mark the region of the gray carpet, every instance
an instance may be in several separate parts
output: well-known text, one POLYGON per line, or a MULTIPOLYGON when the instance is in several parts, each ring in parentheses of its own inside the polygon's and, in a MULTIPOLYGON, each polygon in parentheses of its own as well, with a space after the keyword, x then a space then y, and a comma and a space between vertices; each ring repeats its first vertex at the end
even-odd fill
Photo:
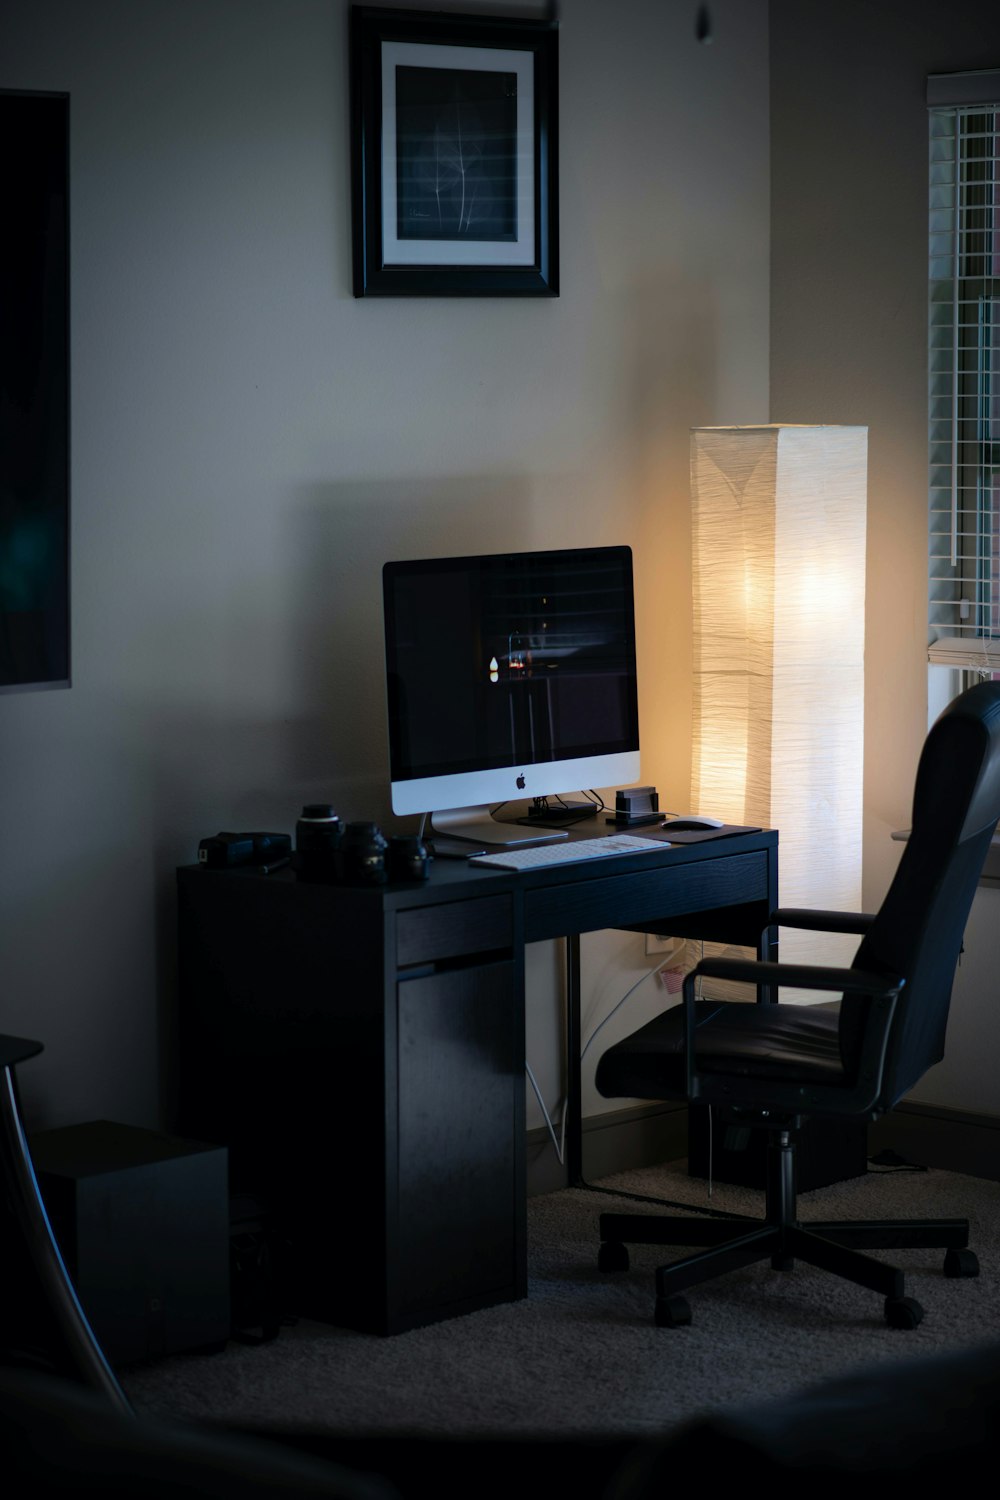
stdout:
MULTIPOLYGON (((773 1272, 767 1263, 730 1274, 689 1293, 694 1322, 682 1330, 657 1329, 652 1322, 654 1265, 676 1253, 634 1246, 628 1273, 607 1277, 596 1270, 597 1216, 603 1209, 634 1205, 573 1188, 529 1200, 529 1294, 527 1299, 387 1339, 303 1321, 283 1329, 276 1341, 255 1348, 232 1342, 218 1355, 184 1355, 119 1372, 135 1409, 177 1418, 355 1434, 661 1434, 699 1412, 778 1397, 858 1367, 884 1364, 890 1380, 894 1361, 992 1343, 1000 1336, 1000 1183, 944 1172, 889 1172, 873 1169, 865 1176, 799 1196, 800 1218, 968 1217, 982 1272, 976 1280, 944 1278, 941 1251, 872 1252, 906 1270, 906 1292, 924 1305, 925 1320, 912 1332, 887 1328, 879 1296, 798 1262, 792 1274, 773 1272)), ((689 1178, 682 1163, 606 1179, 603 1184, 756 1215, 762 1209, 762 1194, 719 1184, 709 1201, 704 1183, 689 1178)))

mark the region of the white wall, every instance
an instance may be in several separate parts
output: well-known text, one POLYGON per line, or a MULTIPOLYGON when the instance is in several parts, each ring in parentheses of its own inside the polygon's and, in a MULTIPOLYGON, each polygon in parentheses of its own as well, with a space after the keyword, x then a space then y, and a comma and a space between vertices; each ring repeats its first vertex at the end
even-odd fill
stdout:
MULTIPOLYGON (((860 423, 869 425, 869 506, 866 640, 865 907, 879 904, 902 850, 890 833, 909 826, 912 780, 929 715, 926 659, 927 529, 927 73, 995 67, 1000 63, 1000 8, 980 0, 771 0, 772 252, 771 420, 794 422, 860 423)), ((977 897, 954 994, 945 1058, 914 1090, 913 1099, 969 1112, 1000 1115, 1000 1088, 995 1061, 1000 1053, 1000 1013, 995 996, 1000 943, 996 890, 982 889, 977 897)))
MULTIPOLYGON (((387 826, 378 573, 388 555, 624 541, 636 549, 644 773, 671 806, 688 803, 689 717, 688 430, 692 425, 768 420, 768 33, 766 0, 714 0, 715 43, 699 47, 687 0, 564 0, 560 8, 562 296, 557 300, 355 300, 351 295, 346 0, 5 0, 0 19, 0 86, 71 92, 72 532, 73 688, 2 698, 2 1030, 44 1041, 43 1058, 19 1070, 29 1124, 42 1127, 98 1116, 156 1126, 169 1102, 174 974, 174 868, 195 858, 198 838, 223 828, 291 829, 302 801, 330 797, 344 818, 377 817, 387 826)), ((550 1104, 559 1092, 558 954, 546 944, 532 954, 529 1053, 550 1104)), ((587 1020, 592 1025, 645 968, 640 937, 588 938, 587 1020)))

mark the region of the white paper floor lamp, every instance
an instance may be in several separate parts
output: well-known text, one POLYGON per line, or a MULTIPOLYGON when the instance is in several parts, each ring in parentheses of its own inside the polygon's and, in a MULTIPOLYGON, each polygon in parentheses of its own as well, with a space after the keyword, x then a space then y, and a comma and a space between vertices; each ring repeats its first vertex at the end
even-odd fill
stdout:
MULTIPOLYGON (((769 425, 693 429, 691 455, 694 630, 694 726, 691 803, 696 811, 779 830, 779 894, 782 905, 861 910, 867 427, 769 425)), ((831 935, 817 937, 785 928, 781 934, 781 958, 847 962, 859 940, 831 935)))

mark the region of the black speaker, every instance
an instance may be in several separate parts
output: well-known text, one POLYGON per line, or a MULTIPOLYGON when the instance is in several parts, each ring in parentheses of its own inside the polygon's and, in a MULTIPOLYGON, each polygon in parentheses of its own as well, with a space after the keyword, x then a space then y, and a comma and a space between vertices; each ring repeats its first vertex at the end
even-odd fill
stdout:
POLYGON ((60 1249, 86 1315, 112 1365, 151 1359, 179 1352, 222 1347, 231 1330, 228 1154, 225 1147, 192 1141, 108 1121, 96 1121, 32 1134, 29 1144, 39 1186, 60 1249))
MULTIPOLYGON (((689 1107, 688 1124, 688 1175, 734 1185, 764 1189, 770 1131, 748 1127, 721 1117, 718 1109, 710 1122, 708 1106, 689 1107)), ((797 1170, 796 1189, 802 1192, 866 1174, 868 1159, 867 1123, 813 1118, 805 1121, 798 1135, 796 1154, 797 1170)))

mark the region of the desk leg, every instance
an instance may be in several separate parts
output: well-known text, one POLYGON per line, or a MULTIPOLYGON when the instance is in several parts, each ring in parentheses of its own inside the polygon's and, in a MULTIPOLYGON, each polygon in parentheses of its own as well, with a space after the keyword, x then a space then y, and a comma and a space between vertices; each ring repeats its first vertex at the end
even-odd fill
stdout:
MULTIPOLYGON (((765 929, 758 944, 757 957, 760 961, 771 962, 777 962, 779 957, 778 927, 771 926, 765 929)), ((758 1002, 768 1004, 778 1003, 779 998, 779 991, 777 986, 769 985, 760 985, 758 989, 758 1002)))
POLYGON ((582 1057, 580 950, 580 939, 578 933, 566 937, 566 964, 567 1048, 568 1052, 566 1157, 568 1186, 584 1186, 582 1158, 582 1057))
POLYGON ((565 1159, 567 1186, 609 1193, 613 1190, 594 1186, 585 1179, 583 1171, 582 1078, 582 1005, 580 939, 578 933, 566 937, 566 987, 567 1085, 565 1147, 565 1159))

